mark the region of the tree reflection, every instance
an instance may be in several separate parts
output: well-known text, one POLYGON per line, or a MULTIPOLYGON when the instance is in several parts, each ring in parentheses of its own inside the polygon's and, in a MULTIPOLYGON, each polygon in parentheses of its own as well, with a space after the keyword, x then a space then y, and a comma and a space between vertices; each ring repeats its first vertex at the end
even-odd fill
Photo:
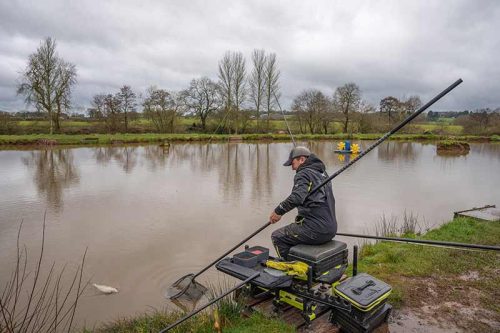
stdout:
POLYGON ((100 164, 106 165, 112 161, 116 161, 119 166, 121 166, 126 173, 130 173, 137 164, 137 147, 131 146, 124 147, 98 147, 94 149, 94 154, 96 161, 100 164))
POLYGON ((270 157, 270 144, 214 143, 200 144, 187 143, 171 145, 168 155, 155 146, 146 147, 144 156, 153 167, 171 165, 177 168, 188 167, 195 174, 208 174, 215 173, 225 199, 234 198, 241 198, 245 189, 245 185, 251 186, 250 191, 253 199, 258 199, 264 194, 272 194, 273 162, 270 157))
POLYGON ((406 161, 415 161, 419 153, 415 148, 414 143, 408 142, 390 142, 380 145, 377 150, 378 158, 385 161, 392 161, 398 159, 406 161))
POLYGON ((79 173, 74 163, 72 151, 68 149, 47 149, 45 150, 31 151, 30 156, 22 158, 22 162, 30 169, 34 171, 34 182, 39 194, 44 196, 49 204, 57 210, 61 209, 63 202, 63 189, 79 183, 79 173))
POLYGON ((224 199, 234 198, 239 199, 241 198, 243 181, 242 173, 242 169, 245 163, 244 159, 240 158, 239 157, 240 144, 236 143, 229 143, 225 145, 225 151, 222 157, 224 162, 218 170, 219 174, 219 182, 223 191, 224 199))
POLYGON ((149 145, 144 147, 144 156, 146 160, 149 164, 151 170, 155 170, 158 168, 164 168, 166 165, 168 159, 167 159, 170 153, 170 146, 149 145))
POLYGON ((273 187, 271 186, 273 177, 273 173, 274 169, 272 164, 273 162, 270 158, 270 146, 269 142, 264 144, 257 144, 253 145, 254 147, 253 153, 249 153, 249 159, 254 170, 254 176, 253 178, 251 195, 253 200, 258 200, 262 198, 264 193, 271 197, 273 187))

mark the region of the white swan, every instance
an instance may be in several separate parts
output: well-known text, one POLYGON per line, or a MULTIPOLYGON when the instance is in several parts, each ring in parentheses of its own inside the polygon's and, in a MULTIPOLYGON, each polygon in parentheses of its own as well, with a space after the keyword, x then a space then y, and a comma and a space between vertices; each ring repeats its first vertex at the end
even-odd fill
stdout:
POLYGON ((96 283, 92 284, 96 289, 105 294, 109 294, 118 293, 118 291, 116 288, 104 285, 94 284, 96 283))

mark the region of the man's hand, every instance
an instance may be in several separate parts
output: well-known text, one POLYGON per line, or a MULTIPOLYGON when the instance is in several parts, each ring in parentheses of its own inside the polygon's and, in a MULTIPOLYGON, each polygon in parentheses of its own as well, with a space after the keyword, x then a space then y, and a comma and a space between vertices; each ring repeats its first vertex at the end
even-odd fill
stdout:
POLYGON ((282 216, 277 214, 273 211, 272 212, 270 216, 269 221, 272 225, 273 224, 277 222, 281 219, 282 216))

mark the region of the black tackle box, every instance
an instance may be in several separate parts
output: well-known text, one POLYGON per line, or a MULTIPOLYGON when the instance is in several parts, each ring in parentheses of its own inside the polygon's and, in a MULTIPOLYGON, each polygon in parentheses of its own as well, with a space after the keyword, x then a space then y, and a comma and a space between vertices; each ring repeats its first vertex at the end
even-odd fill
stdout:
POLYGON ((383 323, 387 322, 389 316, 392 308, 390 304, 386 303, 366 313, 365 313, 362 321, 358 317, 354 315, 356 310, 353 307, 351 312, 338 309, 333 309, 330 314, 330 322, 331 322, 339 326, 341 332, 356 333, 365 333, 372 332, 383 323))
POLYGON ((338 266, 347 265, 348 257, 348 252, 347 245, 339 241, 333 240, 320 245, 309 245, 303 244, 297 245, 291 248, 288 255, 287 260, 291 261, 295 260, 303 262, 311 266, 315 277, 320 275, 338 266))
POLYGON ((334 286, 334 292, 339 296, 349 301, 355 309, 362 313, 367 313, 380 306, 385 302, 392 290, 392 287, 386 283, 377 279, 369 274, 361 273, 349 278, 334 286))

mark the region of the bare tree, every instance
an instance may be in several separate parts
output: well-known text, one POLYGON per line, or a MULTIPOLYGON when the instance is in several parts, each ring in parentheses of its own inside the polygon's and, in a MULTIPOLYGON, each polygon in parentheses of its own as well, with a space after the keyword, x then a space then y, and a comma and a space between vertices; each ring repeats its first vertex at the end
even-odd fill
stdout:
POLYGON ((35 106, 37 110, 47 112, 50 123, 50 133, 54 133, 54 121, 56 121, 56 130, 59 130, 59 120, 62 110, 69 107, 72 86, 76 83, 76 67, 72 64, 63 61, 56 53, 56 42, 49 37, 42 41, 36 52, 29 56, 27 67, 21 76, 21 82, 17 88, 17 93, 24 96, 27 104, 31 104, 35 106))
POLYGON ((265 78, 266 58, 264 50, 253 50, 252 57, 253 69, 249 78, 250 96, 251 99, 256 111, 257 123, 257 128, 260 129, 260 114, 261 108, 264 103, 266 88, 265 82, 265 78))
POLYGON ((206 121, 208 116, 221 107, 221 99, 218 85, 207 77, 203 77, 199 79, 193 79, 190 84, 190 86, 187 90, 183 92, 187 108, 193 110, 200 119, 202 128, 204 131, 206 128, 206 121))
POLYGON ((156 129, 160 132, 166 133, 170 132, 171 133, 175 131, 178 116, 182 113, 184 104, 181 102, 181 93, 169 92, 162 89, 158 89, 154 87, 150 87, 147 92, 147 96, 144 101, 143 106, 145 115, 151 119, 156 129))
POLYGON ((313 134, 322 129, 322 117, 328 109, 328 101, 325 95, 320 90, 308 90, 304 91, 295 98, 292 105, 292 111, 296 113, 296 118, 299 122, 300 131, 303 133, 307 130, 313 134))
POLYGON ((344 116, 344 125, 343 129, 344 133, 348 133, 348 127, 351 113, 358 111, 361 99, 361 92, 358 86, 354 83, 348 83, 337 88, 333 96, 332 102, 334 110, 341 112, 344 116))
POLYGON ((114 133, 118 131, 121 127, 121 119, 122 121, 121 112, 121 105, 119 100, 116 95, 108 94, 103 97, 103 115, 109 132, 114 133))
POLYGON ((386 113, 388 114, 389 122, 390 123, 395 113, 397 114, 400 111, 401 107, 401 102, 396 98, 392 96, 388 96, 380 101, 380 112, 382 113, 386 113))
POLYGON ((223 96, 224 102, 224 107, 227 113, 233 106, 232 93, 232 89, 234 77, 234 67, 231 58, 231 52, 228 51, 219 62, 218 68, 219 68, 218 76, 220 81, 221 93, 222 98, 223 96))
POLYGON ((232 54, 232 59, 234 66, 234 81, 233 90, 234 102, 237 113, 241 110, 242 105, 246 98, 247 93, 246 88, 246 62, 241 52, 237 52, 232 54))
POLYGON ((406 114, 410 114, 414 112, 422 106, 422 103, 420 97, 416 95, 412 96, 411 96, 402 103, 404 105, 402 105, 406 114))
POLYGON ((280 72, 278 68, 276 57, 276 53, 271 53, 267 58, 265 69, 265 95, 266 99, 265 104, 267 112, 267 118, 266 127, 269 132, 269 124, 270 116, 272 109, 276 106, 277 100, 280 96, 279 89, 279 82, 280 72))
POLYGON ((54 113, 53 122, 55 127, 55 131, 58 132, 60 131, 60 122, 61 114, 65 111, 69 110, 71 105, 71 97, 72 87, 76 82, 76 67, 72 64, 59 59, 58 70, 57 68, 59 80, 56 88, 55 97, 56 108, 54 113))
POLYGON ((99 119, 104 117, 104 100, 107 96, 104 94, 98 94, 93 96, 92 103, 91 101, 92 106, 93 107, 88 110, 89 116, 90 118, 99 119))
POLYGON ((246 97, 246 77, 245 60, 241 52, 231 52, 227 51, 219 64, 219 77, 222 97, 224 101, 224 113, 227 114, 225 118, 232 122, 236 135, 238 132, 238 118, 241 107, 246 97))
POLYGON ((136 94, 132 90, 130 86, 125 85, 120 88, 120 92, 116 96, 120 102, 121 112, 123 114, 124 118, 125 132, 129 131, 128 130, 128 116, 130 112, 135 112, 136 108, 136 94))

